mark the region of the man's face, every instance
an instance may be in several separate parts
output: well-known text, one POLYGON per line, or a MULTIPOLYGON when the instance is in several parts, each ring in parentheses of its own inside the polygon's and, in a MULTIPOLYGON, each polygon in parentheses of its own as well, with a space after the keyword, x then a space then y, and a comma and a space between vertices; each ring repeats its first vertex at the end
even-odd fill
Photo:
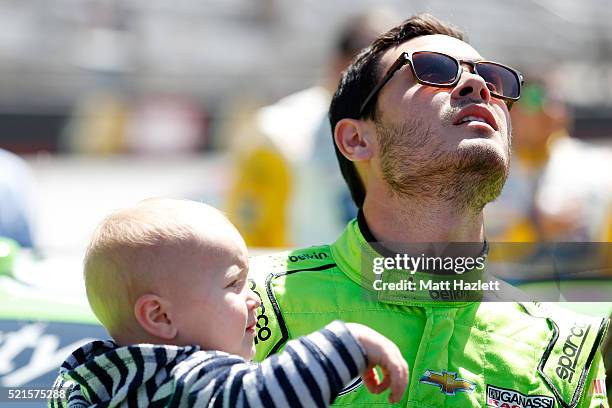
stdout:
MULTIPOLYGON (((495 198, 500 191, 508 171, 510 144, 510 119, 505 101, 492 97, 483 79, 470 71, 470 66, 463 65, 464 70, 458 84, 453 88, 437 88, 417 83, 410 67, 406 64, 383 88, 378 96, 376 128, 378 145, 375 159, 380 161, 376 168, 392 192, 408 196, 422 196, 430 193, 433 198, 464 201, 464 205, 480 207, 495 198)), ((380 60, 379 72, 384 74, 403 51, 437 51, 453 56, 459 60, 478 61, 483 59, 478 52, 465 42, 443 35, 430 35, 416 38, 387 51, 380 60)))

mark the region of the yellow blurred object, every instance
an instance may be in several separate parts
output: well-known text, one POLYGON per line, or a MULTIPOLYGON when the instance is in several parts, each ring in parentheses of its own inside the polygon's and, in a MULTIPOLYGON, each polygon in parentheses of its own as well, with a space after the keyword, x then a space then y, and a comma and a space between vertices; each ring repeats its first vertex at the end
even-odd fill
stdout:
POLYGON ((602 241, 605 242, 612 242, 612 208, 610 208, 608 212, 607 223, 608 224, 604 224, 602 241))
MULTIPOLYGON (((534 243, 538 241, 538 235, 531 220, 527 218, 519 219, 500 235, 495 237, 495 242, 506 243, 534 243)), ((488 260, 492 262, 519 262, 532 256, 537 250, 537 245, 491 245, 488 260)))
POLYGON ((501 242, 523 242, 527 243, 536 242, 538 238, 537 232, 531 220, 527 218, 523 218, 511 226, 498 237, 494 240, 501 242))
POLYGON ((517 148, 513 150, 515 157, 526 167, 532 169, 542 169, 545 165, 549 158, 549 149, 537 149, 529 148, 525 149, 517 148))
POLYGON ((603 263, 605 270, 605 275, 612 277, 612 205, 608 212, 607 221, 604 225, 602 232, 602 242, 605 244, 602 244, 602 252, 603 263))
POLYGON ((243 235, 247 245, 261 247, 284 247, 289 245, 287 234, 287 216, 286 211, 288 204, 291 182, 291 177, 289 165, 280 153, 271 148, 255 148, 241 155, 238 160, 237 171, 237 179, 229 193, 228 212, 231 220, 243 235))
POLYGON ((119 96, 108 93, 100 93, 87 96, 78 102, 68 126, 63 136, 63 144, 70 152, 97 154, 112 154, 124 151, 124 143, 125 129, 129 114, 129 107, 119 96))

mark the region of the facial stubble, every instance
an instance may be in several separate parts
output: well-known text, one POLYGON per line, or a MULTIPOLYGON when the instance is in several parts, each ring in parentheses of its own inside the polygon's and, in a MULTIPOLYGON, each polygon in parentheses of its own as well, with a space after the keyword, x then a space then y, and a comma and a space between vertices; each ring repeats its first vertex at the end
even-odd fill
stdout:
POLYGON ((501 152, 489 143, 471 143, 460 145, 453 151, 445 151, 442 135, 438 135, 418 117, 399 123, 386 123, 376 122, 380 153, 382 176, 392 194, 416 202, 421 202, 425 205, 433 200, 452 202, 459 211, 481 211, 486 204, 494 200, 500 193, 508 175, 510 146, 510 136, 505 153, 501 152))

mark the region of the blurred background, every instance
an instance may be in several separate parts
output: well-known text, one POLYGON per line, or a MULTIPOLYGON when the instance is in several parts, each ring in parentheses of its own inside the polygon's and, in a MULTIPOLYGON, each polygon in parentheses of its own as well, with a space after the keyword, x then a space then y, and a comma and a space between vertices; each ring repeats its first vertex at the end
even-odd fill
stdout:
MULTIPOLYGON (((378 23, 384 30, 416 12, 427 11, 464 29, 472 45, 486 58, 503 62, 540 79, 554 79, 554 96, 568 104, 567 128, 573 138, 609 146, 612 132, 612 11, 605 0, 571 1, 534 0, 504 1, 396 1, 336 0, 332 2, 275 0, 139 1, 94 0, 47 0, 19 1, 1 0, 0 5, 0 147, 24 157, 33 173, 29 202, 32 240, 42 250, 80 250, 94 224, 109 210, 151 195, 183 196, 206 201, 251 218, 258 216, 255 208, 232 208, 231 191, 236 172, 235 157, 265 131, 257 109, 301 90, 321 85, 332 90, 337 79, 332 66, 342 29, 357 14, 385 13, 387 23, 378 23)), ((289 213, 284 226, 275 226, 284 236, 267 242, 257 237, 249 240, 254 244, 287 246, 323 242, 334 237, 338 229, 314 238, 312 232, 295 232, 293 220, 306 217, 289 213)), ((318 154, 309 151, 299 158, 296 152, 283 152, 283 160, 307 162, 318 154)), ((304 106, 326 106, 329 96, 315 95, 304 106)), ((297 189, 289 173, 288 188, 297 189)), ((297 146, 298 150, 312 150, 312 146, 297 146)), ((609 164, 599 172, 612 173, 609 164)), ((302 137, 291 136, 292 143, 302 137)))
MULTIPOLYGON (((607 0, 428 1, 380 0, 148 0, 0 0, 0 237, 0 304, 0 317, 22 317, 0 325, 0 386, 23 385, 50 373, 76 341, 86 341, 77 326, 64 327, 60 324, 95 322, 90 313, 78 311, 85 305, 80 277, 82 255, 93 228, 110 211, 149 197, 157 196, 198 199, 224 209, 241 230, 251 248, 291 247, 332 242, 355 212, 337 168, 326 111, 340 73, 355 53, 379 34, 416 12, 428 12, 465 30, 470 42, 485 58, 518 68, 528 78, 522 100, 513 107, 514 151, 511 176, 500 199, 486 209, 487 235, 490 241, 535 242, 542 240, 608 242, 612 237, 612 10, 607 0), (38 372, 27 371, 31 355, 21 352, 46 336, 60 336, 62 348, 38 372), (28 332, 33 341, 21 349, 8 347, 10 336, 22 339, 28 332), (40 326, 25 324, 34 318, 56 322, 40 326)), ((597 247, 610 259, 609 246, 597 247)))

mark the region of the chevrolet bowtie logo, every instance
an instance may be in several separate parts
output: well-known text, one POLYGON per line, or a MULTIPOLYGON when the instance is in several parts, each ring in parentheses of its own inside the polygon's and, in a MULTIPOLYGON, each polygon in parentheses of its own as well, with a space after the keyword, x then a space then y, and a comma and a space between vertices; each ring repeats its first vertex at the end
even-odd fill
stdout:
POLYGON ((447 395, 455 395, 457 391, 466 392, 471 393, 475 388, 475 384, 465 379, 457 378, 457 374, 453 372, 448 372, 442 369, 442 374, 428 369, 420 379, 421 383, 437 386, 440 388, 441 392, 447 395))

